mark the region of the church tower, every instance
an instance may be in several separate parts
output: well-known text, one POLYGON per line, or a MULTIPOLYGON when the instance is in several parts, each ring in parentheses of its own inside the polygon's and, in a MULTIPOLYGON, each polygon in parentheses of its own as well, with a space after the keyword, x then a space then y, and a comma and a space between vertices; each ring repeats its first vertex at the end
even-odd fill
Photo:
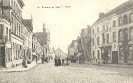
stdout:
POLYGON ((44 21, 43 28, 43 32, 46 33, 46 30, 45 23, 44 21))

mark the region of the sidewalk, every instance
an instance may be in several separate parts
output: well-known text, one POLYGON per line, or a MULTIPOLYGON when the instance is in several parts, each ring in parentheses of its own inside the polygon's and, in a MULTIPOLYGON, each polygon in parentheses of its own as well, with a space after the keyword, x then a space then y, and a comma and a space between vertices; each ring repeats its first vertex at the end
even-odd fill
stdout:
POLYGON ((14 68, 8 69, 6 69, 0 70, 0 72, 18 72, 27 71, 35 67, 42 62, 40 61, 38 61, 37 65, 35 60, 34 63, 33 61, 30 65, 29 63, 27 68, 22 68, 22 65, 14 68))
POLYGON ((88 63, 91 65, 104 66, 114 67, 125 68, 133 68, 133 65, 125 64, 118 64, 120 63, 116 64, 110 64, 112 63, 107 64, 99 63, 101 64, 95 63, 88 63))

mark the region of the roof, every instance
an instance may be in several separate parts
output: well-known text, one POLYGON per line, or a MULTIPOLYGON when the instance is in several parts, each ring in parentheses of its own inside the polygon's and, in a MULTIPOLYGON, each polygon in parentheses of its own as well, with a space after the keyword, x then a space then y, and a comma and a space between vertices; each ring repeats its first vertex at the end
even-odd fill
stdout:
POLYGON ((20 5, 21 8, 26 5, 24 3, 23 0, 17 0, 20 5))
POLYGON ((43 45, 47 43, 46 40, 46 34, 45 34, 42 32, 37 32, 32 35, 35 35, 38 41, 41 45, 43 45))
POLYGON ((24 23, 27 25, 31 32, 32 31, 33 31, 32 19, 23 19, 24 23))
POLYGON ((133 9, 133 0, 130 0, 120 5, 107 13, 102 16, 104 17, 99 18, 93 25, 105 18, 108 18, 106 17, 110 16, 114 14, 118 14, 122 13, 131 9, 133 9))

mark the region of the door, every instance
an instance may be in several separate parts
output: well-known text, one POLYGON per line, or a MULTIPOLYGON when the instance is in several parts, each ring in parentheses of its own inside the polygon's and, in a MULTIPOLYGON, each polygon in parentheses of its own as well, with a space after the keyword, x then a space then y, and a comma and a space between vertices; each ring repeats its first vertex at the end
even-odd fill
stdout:
POLYGON ((117 64, 118 62, 118 51, 113 51, 112 54, 112 62, 113 64, 117 64))
POLYGON ((0 47, 0 67, 5 67, 5 51, 4 47, 0 47))

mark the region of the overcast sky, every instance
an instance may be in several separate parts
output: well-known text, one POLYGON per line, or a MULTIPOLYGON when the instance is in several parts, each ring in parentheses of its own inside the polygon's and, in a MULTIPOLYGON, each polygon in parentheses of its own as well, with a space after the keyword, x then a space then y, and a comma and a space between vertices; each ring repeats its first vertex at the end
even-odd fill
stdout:
POLYGON ((88 24, 89 25, 92 25, 98 18, 100 12, 108 13, 110 10, 127 1, 128 0, 23 0, 25 4, 24 8, 23 9, 23 18, 27 19, 31 18, 31 14, 33 18, 33 32, 41 32, 43 27, 43 23, 45 22, 46 28, 50 30, 51 44, 51 46, 55 47, 55 50, 58 46, 59 47, 65 52, 67 52, 68 45, 70 44, 72 40, 76 39, 79 34, 80 33, 82 28, 86 28, 88 24), (47 7, 55 7, 53 8, 45 8, 47 7), (59 7, 61 8, 56 8, 59 7), (42 7, 43 5, 43 9, 42 7))

